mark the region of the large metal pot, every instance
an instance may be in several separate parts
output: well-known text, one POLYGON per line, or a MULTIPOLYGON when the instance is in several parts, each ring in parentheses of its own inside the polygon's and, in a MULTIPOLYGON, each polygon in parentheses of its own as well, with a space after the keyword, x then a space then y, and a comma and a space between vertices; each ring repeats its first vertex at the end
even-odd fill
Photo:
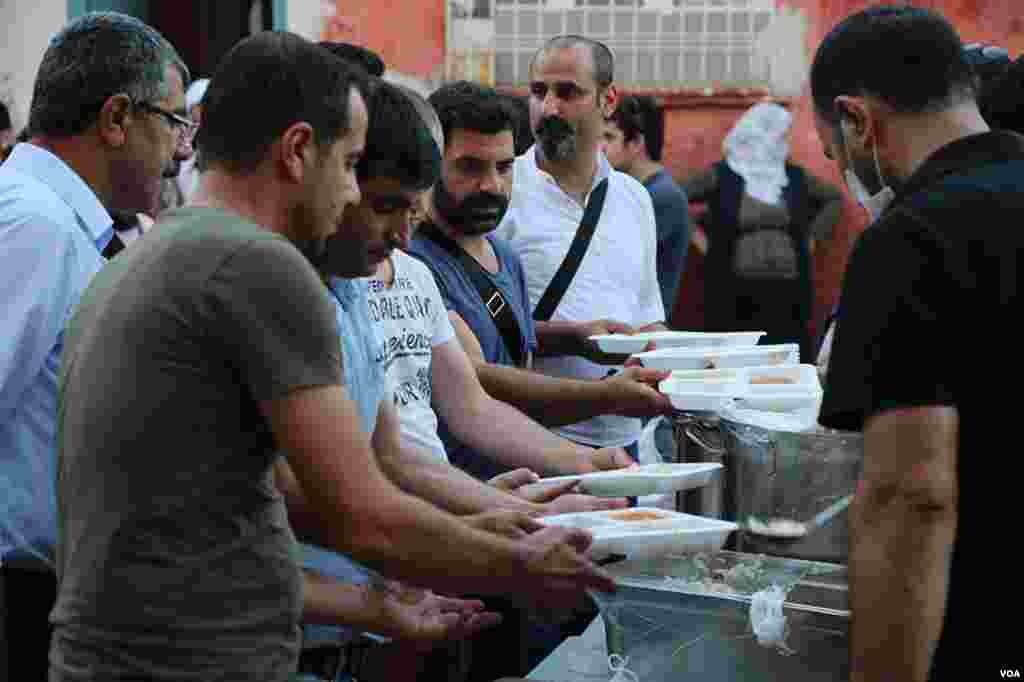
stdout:
POLYGON ((799 432, 774 430, 705 415, 683 415, 675 418, 676 456, 680 462, 721 462, 724 466, 720 478, 706 488, 682 493, 677 497, 677 508, 681 511, 737 522, 742 530, 735 535, 730 546, 738 551, 845 564, 848 554, 848 515, 844 510, 821 528, 812 530, 800 539, 781 538, 750 532, 750 520, 767 524, 781 520, 807 524, 819 513, 855 491, 861 470, 864 440, 860 434, 826 429, 799 432))

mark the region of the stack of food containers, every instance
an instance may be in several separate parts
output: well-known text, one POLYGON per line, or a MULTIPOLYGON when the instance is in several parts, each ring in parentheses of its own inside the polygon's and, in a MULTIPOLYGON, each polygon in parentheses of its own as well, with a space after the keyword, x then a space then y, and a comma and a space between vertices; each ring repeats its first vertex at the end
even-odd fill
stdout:
POLYGON ((644 366, 670 372, 670 377, 660 383, 660 389, 680 412, 710 412, 739 417, 739 421, 757 421, 777 415, 791 415, 799 418, 810 427, 816 422, 822 395, 822 388, 814 365, 800 365, 798 344, 759 345, 764 332, 666 332, 648 334, 595 336, 591 338, 601 351, 610 354, 629 354, 644 366), (644 350, 653 341, 656 350, 644 350))

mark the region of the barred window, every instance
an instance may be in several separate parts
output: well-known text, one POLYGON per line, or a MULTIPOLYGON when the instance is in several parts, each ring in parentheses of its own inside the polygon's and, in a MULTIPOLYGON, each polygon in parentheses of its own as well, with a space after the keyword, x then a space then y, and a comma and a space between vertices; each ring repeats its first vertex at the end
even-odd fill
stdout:
MULTIPOLYGON (((527 83, 529 62, 533 54, 548 38, 565 33, 582 34, 606 43, 616 57, 616 81, 627 88, 665 88, 674 90, 736 88, 767 88, 770 70, 769 57, 759 56, 755 47, 758 35, 768 26, 776 10, 774 0, 451 0, 452 5, 472 6, 471 19, 487 28, 476 28, 476 35, 487 35, 491 40, 479 40, 475 46, 459 45, 459 26, 450 26, 449 54, 458 54, 463 61, 487 62, 488 81, 501 87, 521 87, 527 83)), ((466 13, 449 12, 450 25, 467 20, 466 13)), ((481 70, 474 66, 473 74, 481 70)))

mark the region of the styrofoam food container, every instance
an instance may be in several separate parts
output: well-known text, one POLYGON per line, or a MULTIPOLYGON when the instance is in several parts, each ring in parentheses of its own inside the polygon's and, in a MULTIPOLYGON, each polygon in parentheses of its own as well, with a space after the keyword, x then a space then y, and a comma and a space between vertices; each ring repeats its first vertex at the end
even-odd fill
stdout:
POLYGON ((742 370, 744 385, 748 394, 770 394, 792 392, 805 392, 809 391, 820 392, 822 388, 816 367, 808 363, 794 366, 779 366, 753 367, 742 370), (792 383, 769 383, 774 379, 787 380, 792 383))
POLYGON ((774 365, 795 365, 799 363, 799 344, 779 344, 753 346, 745 348, 726 348, 722 349, 708 348, 691 349, 687 348, 671 348, 639 353, 632 355, 644 366, 664 371, 687 370, 725 369, 774 365))
POLYGON ((821 403, 823 393, 816 367, 808 364, 789 367, 766 367, 750 368, 745 371, 744 391, 738 398, 736 406, 740 408, 776 412, 789 412, 814 406, 821 403), (787 379, 793 382, 788 384, 756 383, 758 379, 779 379, 787 379))
POLYGON ((675 409, 686 412, 703 411, 720 411, 730 406, 736 395, 742 391, 744 376, 735 370, 695 370, 691 371, 674 372, 666 379, 659 383, 658 390, 669 399, 675 409))
POLYGON ((745 373, 737 369, 710 369, 706 370, 678 370, 672 371, 669 378, 664 381, 686 385, 698 384, 741 383, 746 379, 745 373))
POLYGON ((717 551, 722 548, 730 533, 738 529, 738 524, 657 508, 637 507, 632 509, 589 512, 542 517, 537 520, 545 525, 562 526, 585 529, 593 535, 593 542, 587 554, 596 557, 619 554, 634 558, 654 558, 675 552, 717 551), (637 516, 658 516, 651 520, 624 520, 637 516))
POLYGON ((538 483, 555 483, 563 481, 575 480, 579 481, 579 489, 583 493, 601 497, 637 497, 647 495, 662 494, 702 487, 710 482, 715 472, 723 466, 719 463, 662 463, 643 465, 627 469, 621 469, 566 476, 543 478, 538 483))
POLYGON ((711 396, 732 396, 742 392, 746 377, 740 370, 682 370, 671 372, 670 376, 659 383, 659 390, 663 393, 694 393, 707 394, 711 396))
POLYGON ((612 354, 630 354, 642 352, 649 342, 653 341, 657 348, 690 347, 744 347, 756 345, 766 332, 762 331, 744 332, 724 332, 720 333, 688 331, 659 331, 631 334, 617 334, 597 335, 589 337, 602 352, 612 354))

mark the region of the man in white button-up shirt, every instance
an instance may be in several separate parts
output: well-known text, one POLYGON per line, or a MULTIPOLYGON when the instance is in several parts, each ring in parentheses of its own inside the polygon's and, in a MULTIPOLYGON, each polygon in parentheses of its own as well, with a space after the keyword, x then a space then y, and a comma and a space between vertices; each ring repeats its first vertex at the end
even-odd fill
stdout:
MULTIPOLYGON (((586 202, 592 190, 603 180, 609 181, 606 199, 594 236, 577 272, 549 321, 537 321, 536 330, 539 347, 535 368, 557 376, 591 379, 606 375, 609 368, 587 360, 595 352, 587 337, 597 334, 663 329, 664 312, 656 271, 656 228, 652 202, 646 189, 632 177, 612 169, 600 149, 606 119, 614 109, 617 97, 611 52, 603 44, 578 36, 560 36, 549 41, 535 56, 530 71, 530 120, 538 143, 515 161, 511 205, 498 231, 519 254, 524 265, 531 308, 535 307, 565 258, 582 219, 586 202)), ((558 429, 563 436, 594 447, 634 446, 640 434, 640 419, 615 416, 600 416, 558 429)))

